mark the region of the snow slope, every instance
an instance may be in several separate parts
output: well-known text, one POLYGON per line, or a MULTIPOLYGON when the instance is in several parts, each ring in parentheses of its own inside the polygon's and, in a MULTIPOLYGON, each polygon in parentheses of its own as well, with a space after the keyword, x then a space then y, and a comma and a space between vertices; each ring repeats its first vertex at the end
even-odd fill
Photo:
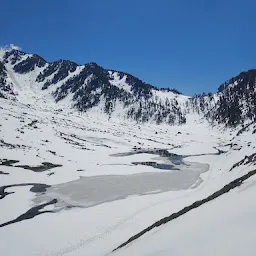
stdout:
POLYGON ((83 65, 78 65, 72 61, 60 60, 53 62, 47 62, 41 57, 35 54, 28 54, 16 49, 8 48, 0 48, 0 62, 6 70, 16 93, 16 99, 22 102, 28 102, 32 96, 31 92, 39 96, 46 98, 50 101, 53 101, 64 107, 78 111, 85 112, 94 116, 122 119, 124 120, 129 119, 133 121, 158 123, 179 124, 185 122, 184 111, 184 103, 190 98, 170 91, 162 91, 151 85, 145 83, 132 75, 117 71, 107 70, 99 66, 95 63, 90 63, 83 65))
POLYGON ((256 225, 255 221, 256 207, 256 203, 254 197, 256 180, 255 177, 250 179, 236 190, 217 199, 212 202, 190 212, 169 224, 158 228, 136 241, 129 246, 121 249, 112 255, 155 255, 159 256, 172 255, 207 255, 211 256, 218 255, 255 255, 255 249, 254 242, 256 225))
MULTIPOLYGON (((1 171, 9 174, 0 174, 0 186, 29 183, 34 184, 38 183, 53 186, 45 191, 37 192, 29 191, 33 185, 10 187, 4 192, 15 192, 0 199, 0 223, 11 221, 33 207, 57 198, 58 202, 43 208, 54 212, 45 213, 0 228, 1 248, 2 255, 106 255, 122 243, 154 222, 184 207, 213 193, 234 179, 254 169, 254 163, 244 163, 229 171, 234 164, 255 152, 255 138, 252 134, 255 128, 253 124, 237 136, 238 129, 228 129, 220 126, 214 127, 196 115, 191 115, 186 125, 176 126, 145 124, 141 125, 131 122, 100 118, 77 113, 60 107, 40 95, 34 94, 29 104, 1 99, 1 145, 0 149, 3 165, 4 159, 20 161, 9 166, 1 165, 1 171), (85 196, 81 194, 83 187, 76 191, 76 182, 82 182, 90 177, 90 190, 84 190, 85 196), (33 166, 42 166, 43 161, 60 166, 46 170, 33 170, 33 166), (118 184, 125 196, 121 197, 117 194, 109 200, 105 194, 116 190, 118 184), (132 177, 134 185, 125 186, 133 174, 143 178, 145 182, 132 177), (166 190, 160 178, 166 181, 169 176, 170 184, 166 190), (171 183, 177 175, 182 175, 179 182, 171 183), (150 185, 156 178, 158 188, 150 185), (167 152, 177 154, 173 156, 166 156, 167 152), (146 162, 152 165, 133 164, 146 162), (136 181, 142 184, 135 189, 136 181), (116 185, 115 176, 119 179, 116 185)), ((122 255, 165 255, 175 252, 186 255, 190 249, 192 255, 203 255, 207 251, 218 245, 217 255, 230 255, 231 246, 223 247, 223 239, 212 240, 212 235, 208 238, 204 236, 208 229, 215 227, 213 235, 219 230, 223 235, 235 232, 222 222, 229 219, 235 230, 252 224, 250 220, 255 208, 251 199, 255 184, 252 178, 237 190, 195 210, 167 225, 154 230, 129 246, 114 253, 122 255), (230 214, 236 207, 240 209, 231 220, 230 214), (181 233, 187 246, 181 246, 181 233), (204 242, 196 244, 195 238, 204 239, 204 242), (175 243, 167 242, 170 235, 175 243), (214 223, 206 225, 208 219, 214 223)), ((250 239, 251 233, 244 238, 245 232, 236 232, 235 240, 246 241, 247 256, 254 250, 250 239)), ((232 250, 240 251, 240 243, 232 242, 232 250)), ((254 232, 250 227, 247 232, 254 232)))
MULTIPOLYGON (((85 112, 78 112, 74 105, 82 99, 83 95, 78 95, 77 102, 73 101, 77 91, 71 91, 79 83, 83 92, 102 77, 96 72, 106 73, 94 63, 79 67, 74 63, 62 61, 52 64, 47 63, 39 56, 14 53, 5 64, 7 81, 12 84, 16 101, 0 98, 0 241, 1 255, 11 256, 26 255, 58 256, 65 255, 81 256, 124 255, 254 255, 255 223, 253 219, 255 212, 254 194, 256 177, 252 176, 238 187, 159 227, 153 229, 126 246, 112 253, 112 251, 130 238, 161 219, 185 208, 198 201, 208 197, 234 180, 256 169, 256 124, 252 121, 243 126, 239 125, 235 128, 228 128, 223 124, 218 123, 213 126, 204 118, 205 112, 200 110, 200 102, 172 92, 157 90, 150 87, 152 95, 146 100, 143 95, 140 103, 136 101, 131 104, 133 108, 139 110, 141 106, 169 106, 171 110, 177 104, 178 114, 186 114, 186 122, 182 125, 169 125, 163 122, 157 126, 153 119, 143 123, 124 117, 123 103, 117 100, 111 118, 103 110, 108 98, 102 97, 99 104, 85 112), (25 64, 17 70, 27 68, 33 71, 18 73, 12 62, 25 64), (63 98, 56 103, 53 93, 57 91, 63 98), (92 68, 97 70, 92 74, 85 73, 92 68), (193 104, 197 106, 193 112, 190 108, 193 104), (51 83, 47 84, 47 78, 51 83)), ((123 95, 140 93, 132 85, 145 86, 137 79, 116 71, 108 71, 110 85, 123 95)), ((214 95, 213 100, 208 102, 208 111, 218 100, 218 96, 214 95)), ((98 94, 105 87, 97 87, 91 94, 98 94)), ((0 59, 4 55, 0 51, 0 59)))

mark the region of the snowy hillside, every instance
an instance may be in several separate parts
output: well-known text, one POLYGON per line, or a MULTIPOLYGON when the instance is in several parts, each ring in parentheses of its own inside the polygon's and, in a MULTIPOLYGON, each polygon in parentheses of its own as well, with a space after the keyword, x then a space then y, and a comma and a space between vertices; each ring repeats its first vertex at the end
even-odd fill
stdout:
POLYGON ((226 82, 219 86, 217 94, 202 95, 190 99, 194 109, 198 113, 202 113, 206 117, 209 122, 220 124, 218 123, 223 123, 229 126, 235 126, 239 124, 246 123, 255 122, 256 118, 256 70, 252 69, 245 72, 240 73, 239 75, 228 80, 226 82))
POLYGON ((48 63, 40 56, 33 54, 27 54, 17 49, 9 48, 5 48, 0 51, 0 57, 1 67, 5 69, 14 85, 15 92, 18 94, 17 99, 27 101, 28 96, 31 92, 45 96, 47 95, 57 102, 65 105, 65 107, 72 108, 82 112, 103 114, 109 118, 117 118, 135 120, 139 122, 147 122, 175 124, 181 124, 185 122, 184 111, 184 103, 189 97, 184 96, 172 91, 162 91, 152 86, 129 74, 111 70, 107 70, 99 66, 95 63, 90 63, 80 66, 73 62, 64 60, 48 63))
MULTIPOLYGON (((256 204, 254 198, 256 179, 256 122, 244 113, 241 122, 229 123, 230 115, 223 121, 213 119, 222 109, 221 96, 227 93, 221 89, 217 94, 192 98, 166 90, 159 90, 126 73, 103 69, 94 63, 81 66, 69 61, 48 62, 36 55, 26 54, 16 49, 1 50, 0 83, 0 231, 1 255, 10 256, 30 255, 51 256, 67 256, 142 255, 152 256, 185 255, 255 255, 254 241, 256 226, 255 222, 256 204), (149 122, 141 122, 143 117, 147 111, 149 122)), ((230 95, 229 100, 236 103, 235 96, 230 95)), ((248 87, 252 95, 255 87, 248 87)), ((238 105, 244 111, 254 112, 238 105)), ((240 84, 234 82, 232 89, 240 84)))
POLYGON ((161 89, 145 83, 139 79, 129 74, 113 70, 107 70, 95 63, 90 63, 83 65, 79 65, 71 61, 61 60, 49 63, 41 57, 35 54, 27 54, 23 52, 15 47, 0 48, 0 96, 6 98, 15 98, 21 102, 29 102, 35 95, 39 95, 49 101, 56 102, 60 107, 68 108, 95 116, 94 115, 125 120, 134 120, 140 123, 150 122, 158 124, 165 123, 172 125, 182 124, 186 123, 187 114, 196 113, 207 119, 210 123, 223 123, 230 126, 235 126, 242 123, 246 124, 250 121, 254 121, 256 117, 256 70, 250 70, 228 80, 220 86, 217 93, 205 95, 199 95, 192 97, 182 95, 177 90, 161 89))

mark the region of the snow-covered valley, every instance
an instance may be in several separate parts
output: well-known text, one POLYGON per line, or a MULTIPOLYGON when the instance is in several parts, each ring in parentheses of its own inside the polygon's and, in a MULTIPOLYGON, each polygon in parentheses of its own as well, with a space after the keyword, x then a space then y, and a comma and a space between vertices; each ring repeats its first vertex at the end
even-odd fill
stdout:
MULTIPOLYGON (((29 105, 1 99, 1 153, 2 159, 0 179, 2 186, 10 186, 2 191, 0 218, 1 224, 14 220, 34 207, 57 199, 57 201, 38 211, 50 211, 0 228, 1 248, 2 255, 106 255, 129 238, 154 222, 179 210, 192 203, 213 193, 231 181, 247 173, 255 168, 255 163, 242 164, 230 171, 231 167, 245 157, 255 153, 255 138, 252 134, 253 125, 236 137, 237 129, 232 130, 218 127, 213 127, 196 116, 191 116, 190 123, 180 126, 145 124, 141 125, 129 122, 107 121, 64 110, 59 112, 55 105, 45 104, 43 99, 35 97, 29 105), (26 183, 49 185, 47 189, 30 191, 33 185, 21 186, 26 183), (49 164, 48 169, 42 167, 45 162, 49 164), (138 162, 150 164, 133 164, 138 162), (167 169, 161 167, 167 165, 167 169)), ((252 228, 254 223, 251 210, 255 209, 254 198, 248 199, 248 192, 253 197, 255 177, 252 177, 237 189, 207 205, 197 209, 185 216, 161 227, 135 242, 126 249, 120 249, 120 255, 167 255, 173 251, 179 256, 191 250, 202 252, 207 248, 192 243, 196 236, 212 237, 211 228, 206 232, 205 222, 216 222, 220 232, 234 232, 221 223, 228 217, 226 211, 230 211, 235 207, 240 209, 234 219, 238 229, 243 225, 242 219, 252 228), (180 239, 181 229, 188 245, 183 246, 174 239, 180 239), (146 241, 148 236, 153 239, 154 243, 146 241), (190 224, 183 224, 182 218, 190 224)), ((224 241, 216 235, 215 246, 219 256, 223 250, 218 244, 224 241)), ((243 233, 238 231, 235 238, 245 240, 243 233)), ((236 248, 237 243, 231 245, 236 248)), ((117 250, 114 255, 119 255, 117 250)))
MULTIPOLYGON (((186 122, 181 124, 164 122, 158 125, 152 119, 142 123, 136 120, 120 118, 123 109, 116 106, 113 117, 94 109, 84 112, 70 107, 70 96, 56 103, 51 93, 52 89, 42 90, 33 74, 16 74, 8 62, 5 80, 13 86, 14 93, 9 97, 0 98, 0 238, 0 255, 12 256, 19 255, 57 256, 64 255, 84 256, 123 255, 251 255, 255 254, 254 241, 256 226, 254 219, 256 211, 256 204, 254 198, 256 179, 253 172, 256 168, 256 123, 248 119, 244 124, 233 127, 208 122, 203 113, 185 108, 189 97, 172 93, 153 90, 153 97, 157 97, 157 103, 167 99, 178 102, 179 110, 175 115, 186 116, 186 122), (166 217, 184 210, 189 209, 162 224, 147 230, 151 225, 166 217), (123 247, 111 252, 143 230, 148 231, 123 247), (229 189, 213 198, 210 197, 224 187, 229 189), (204 203, 197 204, 193 209, 189 207, 199 201, 204 203), (241 177, 246 177, 241 181, 231 182, 241 177)), ((126 84, 115 75, 111 84, 118 87, 131 88, 126 84)), ((3 88, 3 95, 9 95, 9 89, 3 88)), ((81 71, 79 66, 75 72, 81 71)), ((214 101, 219 96, 214 95, 214 101)), ((43 71, 36 70, 36 74, 43 71)))

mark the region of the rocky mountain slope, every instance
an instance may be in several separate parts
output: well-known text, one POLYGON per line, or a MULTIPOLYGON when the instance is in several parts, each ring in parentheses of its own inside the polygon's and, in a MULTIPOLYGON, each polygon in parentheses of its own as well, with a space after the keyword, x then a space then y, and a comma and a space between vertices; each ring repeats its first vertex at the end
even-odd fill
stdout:
POLYGON ((213 94, 204 94, 191 97, 183 96, 177 90, 161 89, 145 83, 139 79, 127 73, 105 69, 95 63, 89 63, 85 65, 79 65, 71 61, 61 60, 49 63, 39 56, 35 54, 27 54, 19 50, 10 48, 0 50, 0 96, 6 98, 16 98, 20 100, 19 95, 29 90, 42 95, 48 95, 57 103, 65 103, 67 108, 73 108, 79 111, 84 112, 102 113, 110 118, 115 117, 134 120, 138 122, 149 122, 175 124, 184 124, 188 113, 196 113, 202 115, 209 121, 215 123, 223 123, 234 126, 241 123, 255 120, 256 116, 256 70, 250 70, 230 79, 220 86, 217 93, 213 94))
POLYGON ((13 94, 17 94, 16 98, 20 99, 19 94, 24 94, 24 91, 30 90, 43 95, 51 95, 56 103, 65 102, 67 107, 75 109, 82 112, 94 112, 103 113, 110 117, 116 116, 123 119, 131 119, 140 122, 152 121, 157 123, 182 124, 186 121, 183 111, 184 103, 188 97, 178 94, 178 92, 169 90, 160 90, 152 86, 129 74, 112 70, 107 70, 94 63, 90 63, 82 66, 70 61, 61 60, 50 63, 46 62, 42 57, 34 54, 28 54, 16 49, 6 49, 1 51, 0 57, 1 65, 1 86, 0 90, 2 97, 7 97, 7 89, 13 94))
POLYGON ((245 72, 240 73, 239 75, 228 80, 226 82, 219 86, 218 91, 216 94, 201 95, 193 98, 191 100, 195 110, 199 113, 203 113, 207 119, 211 122, 218 123, 224 123, 230 126, 236 126, 236 125, 248 122, 255 122, 256 118, 256 70, 252 69, 245 72))

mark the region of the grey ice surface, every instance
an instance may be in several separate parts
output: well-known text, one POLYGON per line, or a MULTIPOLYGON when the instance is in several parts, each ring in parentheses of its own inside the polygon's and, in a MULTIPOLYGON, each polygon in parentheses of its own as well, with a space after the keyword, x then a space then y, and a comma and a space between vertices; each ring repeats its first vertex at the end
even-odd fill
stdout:
POLYGON ((165 192, 167 191, 184 190, 192 187, 194 188, 198 186, 202 181, 200 174, 207 171, 209 167, 207 164, 191 163, 186 163, 185 167, 178 170, 141 173, 128 175, 110 175, 98 176, 82 177, 77 180, 61 184, 55 185, 47 189, 45 193, 37 196, 35 200, 38 204, 46 200, 53 199, 58 199, 57 207, 73 206, 82 207, 90 207, 107 202, 123 199, 133 195, 142 195, 165 192))

